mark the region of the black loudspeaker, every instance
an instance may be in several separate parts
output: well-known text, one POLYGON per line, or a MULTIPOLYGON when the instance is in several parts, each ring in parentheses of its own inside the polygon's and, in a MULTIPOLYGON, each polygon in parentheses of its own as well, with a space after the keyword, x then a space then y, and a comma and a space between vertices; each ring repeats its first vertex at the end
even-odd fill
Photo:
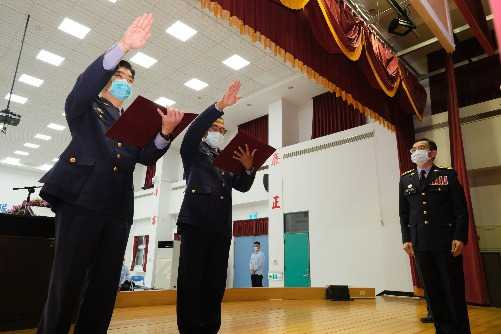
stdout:
POLYGON ((263 177, 263 181, 264 189, 267 191, 265 192, 269 192, 269 174, 264 174, 263 177))
POLYGON ((349 301, 351 300, 348 286, 344 285, 331 285, 327 287, 326 292, 326 299, 330 300, 339 301, 349 301))

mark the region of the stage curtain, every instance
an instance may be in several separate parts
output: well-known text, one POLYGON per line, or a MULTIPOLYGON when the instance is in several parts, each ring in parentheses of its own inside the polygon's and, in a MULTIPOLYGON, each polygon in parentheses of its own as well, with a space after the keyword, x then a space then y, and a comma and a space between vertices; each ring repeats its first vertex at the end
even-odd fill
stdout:
POLYGON ((239 125, 238 130, 246 133, 256 138, 264 143, 268 144, 268 115, 266 115, 250 121, 239 125))
POLYGON ((464 189, 467 204, 469 224, 468 233, 468 242, 465 246, 463 253, 463 259, 465 279, 466 298, 469 303, 484 305, 488 303, 488 298, 485 275, 484 271, 478 243, 478 236, 476 232, 466 163, 465 160, 461 126, 460 121, 458 101, 453 59, 450 54, 446 54, 446 70, 448 86, 448 115, 450 146, 451 160, 452 166, 457 171, 458 178, 464 189))
POLYGON ((234 221, 233 226, 233 236, 238 237, 243 236, 247 236, 268 235, 268 218, 259 218, 261 219, 244 220, 234 221))
POLYGON ((364 116, 355 110, 345 102, 334 94, 330 93, 324 93, 313 98, 313 111, 312 134, 312 139, 349 129, 366 124, 366 120, 364 116))
POLYGON ((144 190, 149 189, 154 187, 153 180, 154 177, 156 172, 156 164, 154 164, 152 165, 147 167, 144 184, 143 188, 144 190))
MULTIPOLYGON (((291 10, 275 0, 249 1, 227 0, 200 0, 203 8, 207 8, 216 16, 226 21, 243 35, 248 36, 252 41, 260 44, 287 63, 340 98, 356 110, 373 119, 390 129, 394 129, 388 109, 388 95, 378 86, 374 87, 356 62, 349 59, 341 52, 336 53, 335 46, 330 50, 326 50, 322 44, 318 42, 313 31, 317 28, 329 29, 319 6, 318 0, 309 1, 303 10, 291 10), (312 10, 316 11, 314 22, 310 19, 309 14, 312 10), (322 18, 322 22, 318 22, 318 18, 322 18)), ((356 25, 345 25, 346 21, 338 20, 343 28, 337 37, 343 36, 343 45, 347 47, 351 46, 355 48, 364 40, 365 29, 361 20, 354 16, 353 21, 360 22, 360 26, 356 25)), ((391 103, 404 103, 400 110, 413 110, 417 113, 421 113, 425 104, 422 100, 415 100, 412 106, 408 98, 414 96, 416 89, 425 93, 423 86, 410 87, 407 95, 397 94, 406 98, 391 100, 391 103)), ((395 72, 395 61, 389 61, 390 67, 381 65, 390 74, 395 72)), ((343 4, 343 1, 325 0, 325 3, 334 9, 337 2, 343 4)), ((350 10, 342 10, 341 14, 344 18, 352 15, 350 10)), ((331 31, 327 30, 323 35, 333 39, 331 31)), ((387 77, 381 73, 380 77, 383 81, 387 77)), ((391 83, 387 87, 393 87, 391 83)))
POLYGON ((146 272, 147 264, 148 255, 149 241, 149 235, 145 235, 147 236, 144 236, 144 254, 143 267, 143 271, 146 272))
POLYGON ((133 245, 132 249, 133 251, 131 264, 130 269, 132 272, 134 269, 134 267, 135 259, 137 255, 138 240, 139 238, 138 236, 134 236, 133 241, 133 245))

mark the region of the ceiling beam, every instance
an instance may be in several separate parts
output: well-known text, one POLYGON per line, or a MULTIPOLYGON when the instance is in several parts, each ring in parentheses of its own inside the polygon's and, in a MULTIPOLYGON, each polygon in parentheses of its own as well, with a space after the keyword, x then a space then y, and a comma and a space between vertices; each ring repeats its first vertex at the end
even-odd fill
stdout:
POLYGON ((461 0, 454 0, 455 4, 459 9, 464 17, 466 21, 470 26, 474 35, 484 50, 488 55, 493 55, 495 51, 495 47, 493 42, 490 37, 489 30, 485 17, 485 13, 481 1, 461 0))

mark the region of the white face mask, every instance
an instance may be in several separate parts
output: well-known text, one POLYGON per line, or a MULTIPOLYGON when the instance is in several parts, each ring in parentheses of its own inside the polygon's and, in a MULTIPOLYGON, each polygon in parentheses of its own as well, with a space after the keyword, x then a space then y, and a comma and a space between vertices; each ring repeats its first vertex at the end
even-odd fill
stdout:
POLYGON ((205 137, 205 142, 211 147, 215 149, 221 149, 221 148, 223 144, 224 136, 220 132, 214 131, 209 131, 206 138, 205 137))
POLYGON ((412 162, 418 165, 421 165, 425 163, 430 159, 429 156, 429 150, 416 150, 411 154, 411 158, 412 162))

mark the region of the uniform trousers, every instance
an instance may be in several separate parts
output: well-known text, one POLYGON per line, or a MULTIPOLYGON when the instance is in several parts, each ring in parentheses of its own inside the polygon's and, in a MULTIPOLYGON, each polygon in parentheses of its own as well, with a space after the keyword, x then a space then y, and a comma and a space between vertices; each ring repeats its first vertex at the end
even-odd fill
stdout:
POLYGON ((184 224, 180 226, 181 240, 177 287, 177 320, 178 328, 181 334, 213 334, 219 331, 221 324, 221 303, 225 292, 229 251, 231 243, 231 234, 214 231, 208 231, 195 226, 184 224))
POLYGON ((437 334, 470 334, 470 329, 467 308, 465 297, 465 286, 463 268, 463 260, 462 256, 453 257, 450 251, 415 251, 416 261, 422 274, 424 285, 428 295, 431 309, 437 334))
POLYGON ((37 333, 42 334, 64 334, 68 333, 72 320, 76 317, 75 334, 97 334, 106 333, 110 322, 118 289, 122 265, 130 228, 126 219, 114 217, 113 215, 95 212, 67 204, 60 204, 56 210, 56 237, 55 254, 49 286, 48 295, 37 333))

